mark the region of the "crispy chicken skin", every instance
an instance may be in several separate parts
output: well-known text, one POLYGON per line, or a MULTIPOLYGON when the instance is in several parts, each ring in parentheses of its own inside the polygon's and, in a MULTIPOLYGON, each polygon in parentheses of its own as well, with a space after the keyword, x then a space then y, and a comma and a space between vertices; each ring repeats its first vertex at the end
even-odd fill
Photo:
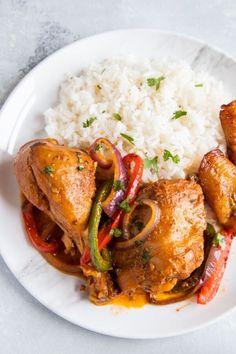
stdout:
POLYGON ((207 201, 212 208, 221 224, 232 229, 232 230, 236 231, 236 168, 233 163, 232 164, 218 148, 209 152, 204 156, 199 168, 198 174, 200 183, 207 201))
POLYGON ((206 227, 206 217, 204 208, 203 195, 201 188, 198 184, 192 181, 182 180, 161 180, 157 182, 147 184, 139 193, 139 198, 149 198, 156 201, 161 211, 160 221, 144 243, 131 248, 122 250, 114 249, 113 254, 115 266, 117 269, 117 277, 120 288, 125 292, 131 292, 137 288, 141 288, 148 292, 153 293, 171 290, 178 280, 187 278, 196 268, 200 266, 203 260, 203 250, 204 246, 203 233, 206 227))
POLYGON ((227 151, 229 159, 236 165, 236 100, 235 100, 230 103, 226 105, 222 105, 221 107, 220 116, 221 124, 225 135, 227 146, 227 151))
POLYGON ((80 251, 82 251, 84 246, 84 236, 95 190, 95 173, 96 165, 90 157, 84 152, 77 149, 73 149, 58 145, 56 141, 46 140, 45 139, 31 142, 23 146, 18 153, 15 160, 15 170, 18 182, 22 191, 25 196, 31 203, 50 216, 63 230, 68 235, 73 239, 80 251))

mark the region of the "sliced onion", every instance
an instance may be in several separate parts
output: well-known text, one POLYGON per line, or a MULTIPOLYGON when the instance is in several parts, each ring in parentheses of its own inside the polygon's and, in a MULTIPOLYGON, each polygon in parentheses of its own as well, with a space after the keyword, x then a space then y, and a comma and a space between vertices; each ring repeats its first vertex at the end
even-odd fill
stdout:
POLYGON ((46 261, 54 267, 62 272, 72 274, 82 274, 81 267, 79 262, 78 260, 78 264, 71 264, 67 262, 62 260, 58 257, 48 253, 41 253, 42 255, 46 260, 46 261))
MULTIPOLYGON (((126 188, 127 180, 127 176, 124 164, 122 160, 122 156, 116 147, 107 139, 103 138, 99 138, 93 143, 89 149, 90 154, 92 158, 96 161, 101 168, 107 169, 113 166, 114 172, 114 181, 120 181, 126 188), (102 150, 95 151, 98 144, 107 148, 111 155, 111 160, 107 159, 104 154, 102 150)), ((106 200, 103 202, 102 206, 105 213, 110 217, 112 217, 117 209, 117 205, 124 197, 125 191, 123 190, 116 191, 112 188, 110 193, 106 200)))
POLYGON ((114 148, 117 150, 113 144, 108 140, 104 138, 98 138, 100 139, 96 139, 94 143, 89 147, 89 153, 93 160, 97 162, 100 168, 101 167, 103 169, 110 169, 113 163, 112 156, 111 156, 110 160, 109 158, 105 156, 103 149, 99 150, 101 149, 96 150, 97 146, 101 145, 103 148, 104 146, 110 150, 114 148))
MULTIPOLYGON (((117 242, 114 246, 118 249, 123 249, 132 247, 137 245, 137 243, 145 241, 146 239, 154 229, 157 224, 160 220, 160 209, 155 201, 154 201, 150 199, 144 199, 143 201, 142 199, 142 204, 147 206, 151 208, 151 216, 148 221, 143 230, 134 237, 126 241, 117 242)), ((128 225, 129 225, 132 214, 138 205, 139 207, 140 205, 140 200, 139 202, 135 202, 131 208, 131 209, 130 213, 129 213, 124 216, 123 223, 123 229, 124 237, 129 237, 128 225)))

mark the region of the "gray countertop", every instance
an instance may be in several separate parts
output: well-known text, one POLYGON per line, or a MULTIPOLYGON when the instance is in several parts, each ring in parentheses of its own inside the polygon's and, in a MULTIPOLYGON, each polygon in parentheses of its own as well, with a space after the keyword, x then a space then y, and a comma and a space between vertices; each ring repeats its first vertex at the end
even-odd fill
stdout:
MULTIPOLYGON (((59 48, 77 39, 108 30, 123 28, 156 28, 179 32, 194 36, 222 49, 232 56, 236 56, 236 4, 235 0, 132 0, 28 0, 0 0, 0 106, 14 87, 25 74, 41 60, 59 48)), ((69 323, 50 312, 30 296, 21 286, 10 272, 0 257, 0 354, 73 353, 114 353, 129 352, 138 354, 145 353, 166 353, 171 354, 196 353, 235 353, 234 335, 236 335, 236 310, 219 322, 205 329, 183 336, 167 339, 142 341, 117 339, 96 334, 77 327, 69 323)))

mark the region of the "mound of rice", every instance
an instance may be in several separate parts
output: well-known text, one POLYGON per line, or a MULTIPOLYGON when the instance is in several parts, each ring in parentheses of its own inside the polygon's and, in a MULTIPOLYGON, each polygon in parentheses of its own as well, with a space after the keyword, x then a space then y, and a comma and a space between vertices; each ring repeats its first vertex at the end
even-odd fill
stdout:
POLYGON ((57 106, 49 109, 45 112, 46 130, 49 136, 57 138, 59 142, 71 146, 86 148, 98 137, 106 137, 116 144, 122 155, 132 152, 137 152, 142 158, 151 158, 158 157, 158 172, 145 168, 144 181, 152 181, 158 178, 183 178, 190 173, 196 172, 203 155, 211 149, 218 147, 224 151, 225 147, 224 137, 218 116, 221 104, 228 102, 229 98, 223 87, 222 83, 215 79, 205 72, 194 72, 188 64, 183 62, 175 63, 161 62, 157 60, 130 58, 122 58, 108 59, 100 63, 93 65, 81 72, 79 76, 69 76, 61 86, 59 94, 59 102, 57 106), (168 150, 172 155, 178 155, 180 161, 176 163, 170 158, 166 162, 163 158, 164 150, 168 150), (147 79, 162 77, 166 78, 160 82, 159 90, 149 84, 147 79), (177 119, 171 119, 176 111, 184 111, 188 113, 177 119), (88 128, 83 127, 83 123, 91 117, 97 117, 88 128), (125 133, 134 139, 134 145, 119 134, 125 133), (114 119, 113 113, 119 113, 121 121, 114 119))

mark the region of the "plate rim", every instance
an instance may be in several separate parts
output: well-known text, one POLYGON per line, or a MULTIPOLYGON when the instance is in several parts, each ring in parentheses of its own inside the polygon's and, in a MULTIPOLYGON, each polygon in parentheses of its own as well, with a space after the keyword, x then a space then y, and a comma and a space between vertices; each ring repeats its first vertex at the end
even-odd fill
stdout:
MULTIPOLYGON (((114 30, 101 32, 78 39, 66 45, 52 53, 45 58, 32 68, 16 85, 7 97, 0 110, 0 122, 4 115, 8 105, 12 98, 21 88, 31 75, 48 61, 57 56, 59 52, 66 51, 71 47, 78 45, 79 42, 84 42, 108 35, 117 34, 127 32, 152 32, 158 35, 168 35, 195 42, 212 50, 236 63, 236 59, 225 51, 216 46, 211 45, 204 41, 195 37, 181 32, 164 30, 156 28, 143 28, 116 29, 114 30)), ((0 245, 0 255, 4 262, 4 263, 18 282, 31 296, 48 310, 60 317, 75 325, 85 329, 99 334, 106 335, 117 338, 132 339, 155 339, 175 337, 197 331, 217 322, 234 311, 236 307, 236 304, 221 314, 198 325, 192 326, 191 328, 182 330, 176 330, 169 333, 158 335, 158 333, 140 336, 120 334, 116 334, 108 329, 104 330, 95 328, 91 325, 84 324, 80 324, 69 318, 64 313, 62 314, 57 309, 53 309, 53 307, 48 305, 45 301, 40 299, 36 296, 25 281, 21 278, 18 278, 17 275, 8 263, 2 254, 1 249, 1 242, 0 245)), ((12 135, 10 133, 6 145, 7 148, 12 135)), ((0 160, 1 162, 1 155, 0 160)))
POLYGON ((203 40, 191 35, 186 34, 181 32, 175 31, 164 30, 156 28, 146 28, 139 27, 135 28, 127 28, 129 29, 122 28, 109 31, 105 31, 94 34, 81 38, 77 39, 74 41, 58 49, 44 58, 30 70, 27 74, 23 76, 20 80, 10 92, 3 103, 0 110, 0 119, 8 103, 11 98, 15 93, 28 78, 32 74, 41 66, 50 59, 57 55, 60 51, 66 50, 79 42, 83 42, 106 35, 110 35, 115 33, 130 32, 155 32, 159 34, 175 36, 196 42, 213 50, 218 53, 223 55, 229 59, 236 63, 236 59, 226 51, 225 51, 217 46, 213 45, 209 45, 208 43, 203 40))

